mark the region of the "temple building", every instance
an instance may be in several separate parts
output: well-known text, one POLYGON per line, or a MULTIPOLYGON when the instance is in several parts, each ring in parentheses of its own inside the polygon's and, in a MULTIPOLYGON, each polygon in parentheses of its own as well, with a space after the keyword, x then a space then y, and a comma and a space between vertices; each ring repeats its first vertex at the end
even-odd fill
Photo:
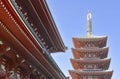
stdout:
POLYGON ((108 52, 109 47, 106 46, 107 38, 107 36, 96 36, 92 35, 92 29, 91 14, 92 13, 88 12, 87 17, 87 35, 85 37, 77 38, 76 37, 72 38, 74 44, 74 48, 72 48, 73 58, 70 59, 72 65, 74 69, 75 70, 69 70, 70 76, 71 74, 72 79, 111 79, 113 72, 113 70, 109 70, 109 67, 111 58, 107 58, 108 52))
POLYGON ((0 79, 66 79, 66 77, 61 70, 54 60, 51 55, 51 53, 64 52, 65 52, 66 48, 60 35, 53 19, 50 12, 45 0, 0 0, 0 79))

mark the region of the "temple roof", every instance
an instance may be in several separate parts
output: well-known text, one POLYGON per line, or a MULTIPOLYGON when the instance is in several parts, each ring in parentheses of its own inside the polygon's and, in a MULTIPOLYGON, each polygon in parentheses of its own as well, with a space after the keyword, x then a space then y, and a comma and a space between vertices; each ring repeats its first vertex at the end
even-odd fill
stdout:
MULTIPOLYGON (((33 38, 39 42, 40 39, 41 41, 44 45, 49 51, 49 52, 53 53, 54 52, 65 52, 66 48, 60 35, 56 25, 50 12, 47 4, 46 1, 42 0, 34 0, 36 1, 31 0, 27 0, 23 1, 19 0, 8 0, 7 2, 7 0, 3 2, 8 3, 9 3, 9 8, 6 9, 10 9, 8 11, 10 10, 10 13, 12 13, 13 18, 18 22, 27 34, 28 34, 28 35, 30 39, 32 34, 33 37, 31 38, 35 37, 33 38)), ((11 24, 10 25, 11 27, 11 24)))
MULTIPOLYGON (((39 71, 41 71, 41 70, 49 76, 55 78, 61 78, 59 79, 65 78, 65 76, 60 69, 51 56, 49 52, 61 52, 65 51, 65 47, 60 35, 49 11, 47 5, 44 0, 34 0, 36 1, 31 0, 0 0, 0 37, 0 41, 3 41, 11 47, 9 48, 14 48, 14 50, 16 50, 18 54, 33 66, 39 71), (21 11, 21 7, 17 5, 17 3, 13 1, 18 1, 23 2, 22 6, 28 6, 25 8, 27 9, 24 13, 21 11), (32 18, 29 17, 24 15, 27 12, 32 18), (38 11, 32 9, 35 8, 39 9, 38 11), (33 24, 35 28, 32 27, 32 22, 33 24), (32 12, 28 12, 29 9, 32 12), (29 21, 31 19, 32 21, 29 21), (45 21, 44 23, 42 22, 45 21), (36 30, 37 27, 37 32, 36 30), (32 1, 32 3, 30 2, 32 1), (33 23, 33 19, 34 21, 33 23), (39 29, 39 33, 38 31, 39 29)), ((10 52, 9 54, 5 54, 5 56, 6 58, 12 55, 11 54, 10 52)), ((22 7, 22 11, 24 8, 22 7)), ((5 49, 4 51, 6 51, 5 49)))
POLYGON ((89 74, 90 75, 101 75, 108 74, 112 74, 113 70, 69 70, 69 72, 81 75, 89 74))
POLYGON ((91 76, 89 75, 96 76, 100 76, 106 79, 111 79, 111 78, 113 71, 114 70, 96 70, 98 71, 94 70, 69 70, 69 72, 72 77, 72 79, 82 79, 79 77, 84 76, 91 76))
POLYGON ((96 36, 92 37, 88 37, 76 38, 74 37, 72 38, 75 48, 79 48, 84 47, 82 48, 87 47, 102 47, 106 46, 107 38, 107 36, 96 36))
POLYGON ((102 59, 96 58, 81 58, 79 59, 72 59, 70 60, 74 60, 78 62, 85 62, 89 63, 96 62, 97 63, 105 61, 106 63, 106 61, 110 61, 111 58, 106 58, 102 59))
POLYGON ((72 48, 72 51, 74 58, 83 58, 84 56, 84 54, 89 54, 89 53, 98 55, 99 56, 101 57, 99 58, 106 58, 107 56, 109 47, 105 47, 101 48, 72 48))
POLYGON ((107 51, 109 47, 105 47, 101 48, 93 47, 95 48, 73 48, 71 49, 76 51, 83 52, 89 52, 87 51, 92 52, 98 52, 103 51, 107 51))
POLYGON ((94 64, 99 65, 100 68, 101 66, 100 70, 101 68, 106 70, 107 69, 108 69, 110 62, 111 59, 109 58, 99 59, 93 58, 85 59, 87 58, 81 59, 83 58, 79 59, 70 59, 71 62, 74 69, 82 69, 84 65, 89 64, 94 64))

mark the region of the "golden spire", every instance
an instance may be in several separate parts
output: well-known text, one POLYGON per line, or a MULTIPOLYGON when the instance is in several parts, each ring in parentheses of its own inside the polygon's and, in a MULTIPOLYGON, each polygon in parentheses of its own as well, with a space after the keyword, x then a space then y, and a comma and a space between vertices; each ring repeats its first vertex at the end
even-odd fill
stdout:
POLYGON ((92 33, 92 23, 91 18, 92 20, 92 16, 90 12, 90 10, 87 15, 87 37, 91 37, 92 33))

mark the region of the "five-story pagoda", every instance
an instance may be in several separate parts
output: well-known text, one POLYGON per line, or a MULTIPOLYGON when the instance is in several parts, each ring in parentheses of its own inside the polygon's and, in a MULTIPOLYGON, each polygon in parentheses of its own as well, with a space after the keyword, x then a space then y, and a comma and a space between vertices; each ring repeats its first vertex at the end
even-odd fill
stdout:
POLYGON ((71 74, 72 79, 111 79, 113 71, 112 70, 108 70, 110 64, 110 60, 112 59, 108 58, 107 57, 108 53, 108 49, 110 48, 106 47, 107 37, 108 36, 94 36, 92 35, 91 14, 92 13, 88 12, 87 19, 87 36, 79 38, 71 38, 73 39, 74 47, 76 48, 72 48, 72 52, 74 57, 74 59, 70 59, 71 62, 74 69, 75 70, 69 70, 70 76, 71 74))

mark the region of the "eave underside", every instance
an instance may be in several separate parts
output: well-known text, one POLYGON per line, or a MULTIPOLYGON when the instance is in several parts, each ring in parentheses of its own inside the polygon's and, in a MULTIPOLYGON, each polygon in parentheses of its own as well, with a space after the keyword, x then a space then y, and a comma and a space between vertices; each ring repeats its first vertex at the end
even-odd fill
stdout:
POLYGON ((50 12, 45 1, 43 0, 39 0, 41 1, 37 0, 35 1, 31 0, 19 1, 21 0, 16 0, 17 6, 22 8, 21 12, 24 14, 26 13, 28 14, 24 16, 27 17, 27 20, 30 24, 32 28, 37 34, 38 36, 39 34, 39 38, 42 39, 44 44, 51 53, 54 52, 65 52, 66 48, 65 50, 65 46, 58 31, 56 26, 53 20, 50 12))
MULTIPOLYGON (((49 59, 47 55, 42 48, 42 47, 39 46, 37 41, 32 36, 27 29, 24 28, 25 26, 18 17, 16 13, 15 13, 13 9, 10 5, 7 0, 6 1, 2 1, 0 0, 0 16, 1 14, 0 19, 0 42, 1 40, 6 42, 10 47, 17 51, 19 55, 23 58, 33 66, 41 72, 41 71, 51 78, 65 78, 65 77, 60 70, 56 67, 55 68, 55 63, 53 66, 53 62, 49 61, 52 59, 49 59)), ((6 57, 9 54, 5 54, 6 57)), ((2 55, 4 55, 3 53, 2 55)))
POLYGON ((74 69, 84 69, 84 65, 89 65, 90 64, 94 66, 94 65, 98 66, 95 68, 98 69, 104 70, 105 69, 106 71, 109 67, 110 61, 110 59, 106 58, 108 59, 104 59, 94 60, 86 60, 74 59, 70 59, 71 62, 74 69))
POLYGON ((82 48, 87 47, 89 48, 89 46, 92 47, 99 47, 97 48, 105 47, 106 46, 107 38, 108 37, 99 37, 101 38, 97 37, 93 37, 95 38, 72 38, 75 48, 79 48, 84 47, 82 48))
POLYGON ((97 55, 95 56, 102 58, 100 59, 105 58, 106 58, 108 54, 108 47, 105 47, 101 48, 72 48, 72 51, 74 58, 80 59, 78 58, 84 58, 85 54, 92 54, 97 55))
POLYGON ((90 76, 94 76, 92 77, 96 76, 101 79, 111 79, 113 72, 114 71, 103 71, 89 72, 77 70, 69 70, 70 76, 71 74, 72 79, 83 79, 83 77, 87 76, 85 77, 90 76))

